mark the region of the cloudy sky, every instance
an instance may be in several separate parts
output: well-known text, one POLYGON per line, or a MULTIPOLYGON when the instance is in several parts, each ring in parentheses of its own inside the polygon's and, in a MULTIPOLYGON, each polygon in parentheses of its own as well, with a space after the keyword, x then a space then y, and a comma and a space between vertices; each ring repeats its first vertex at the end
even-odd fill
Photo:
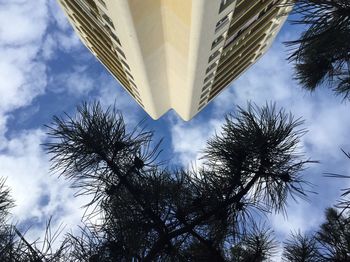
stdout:
POLYGON ((347 134, 350 129, 349 103, 341 103, 341 97, 335 97, 328 89, 323 88, 311 94, 301 89, 292 79, 292 66, 285 61, 288 53, 282 41, 293 39, 298 35, 297 30, 289 25, 285 25, 270 51, 246 73, 219 96, 205 109, 190 122, 183 122, 172 110, 156 121, 149 118, 97 61, 82 44, 76 36, 54 0, 0 0, 0 177, 5 177, 17 206, 13 210, 13 220, 22 225, 32 224, 30 236, 37 238, 49 217, 53 216, 53 227, 63 223, 68 231, 76 229, 83 211, 80 207, 84 204, 84 200, 72 197, 74 193, 64 179, 50 173, 48 158, 41 145, 46 139, 45 124, 49 124, 53 115, 60 115, 64 112, 73 113, 76 106, 84 100, 99 100, 105 107, 116 102, 130 127, 145 118, 148 127, 155 131, 157 139, 164 138, 162 158, 171 159, 171 164, 188 166, 197 159, 207 139, 219 130, 225 114, 234 111, 236 104, 245 107, 248 100, 261 105, 267 102, 273 102, 305 120, 305 127, 310 131, 303 137, 302 148, 306 155, 314 160, 319 160, 320 164, 311 165, 304 173, 306 180, 316 185, 311 189, 318 193, 309 196, 310 201, 290 202, 287 211, 289 217, 284 217, 280 214, 271 214, 270 221, 277 235, 282 238, 297 230, 312 230, 322 221, 324 208, 334 204, 341 194, 340 189, 350 185, 349 181, 329 179, 324 177, 324 172, 349 173, 349 163, 340 150, 350 151, 350 141, 347 134))

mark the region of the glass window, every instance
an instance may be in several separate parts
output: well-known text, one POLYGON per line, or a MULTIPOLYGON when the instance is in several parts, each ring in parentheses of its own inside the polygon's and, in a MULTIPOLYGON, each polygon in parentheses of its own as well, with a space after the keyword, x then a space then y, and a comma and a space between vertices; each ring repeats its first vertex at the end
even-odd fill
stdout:
POLYGON ((199 104, 201 105, 202 103, 206 101, 207 97, 203 97, 205 98, 201 99, 199 104))
POLYGON ((207 96, 207 95, 209 91, 209 89, 206 90, 206 91, 202 93, 201 98, 201 99, 207 96))
POLYGON ((213 49, 220 43, 224 40, 224 35, 221 35, 218 37, 213 41, 211 49, 213 49))
POLYGON ((215 62, 209 66, 206 71, 206 74, 210 72, 210 71, 216 67, 217 63, 215 62))
POLYGON ((203 93, 205 90, 206 90, 211 86, 212 82, 211 80, 210 82, 209 82, 205 85, 204 86, 202 90, 203 93))
POLYGON ((98 0, 101 4, 102 5, 106 8, 106 3, 102 0, 98 0))
POLYGON ((127 63, 123 60, 121 59, 122 64, 129 70, 130 70, 130 68, 127 63))
POLYGON ((213 61, 221 52, 220 48, 219 50, 215 51, 209 58, 209 62, 213 61))
POLYGON ((236 0, 221 0, 221 2, 219 12, 220 13, 227 8, 230 4, 234 2, 236 0))
POLYGON ((215 32, 217 32, 229 22, 229 15, 226 16, 219 21, 216 25, 215 32))
POLYGON ((209 80, 214 76, 214 72, 210 73, 204 80, 204 84, 205 83, 209 80))

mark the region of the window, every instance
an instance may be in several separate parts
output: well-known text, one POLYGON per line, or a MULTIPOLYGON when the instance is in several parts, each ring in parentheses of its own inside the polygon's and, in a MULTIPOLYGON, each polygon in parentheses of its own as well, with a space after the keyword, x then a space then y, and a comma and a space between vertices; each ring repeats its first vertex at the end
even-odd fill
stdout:
POLYGON ((229 22, 229 16, 230 14, 226 16, 221 19, 216 25, 215 32, 217 32, 229 22))
POLYGON ((236 7, 240 5, 241 3, 245 1, 246 0, 237 0, 236 3, 236 7))
POLYGON ((117 46, 115 46, 115 48, 118 52, 118 54, 120 54, 125 60, 126 58, 126 57, 123 51, 117 46))
POLYGON ((128 76, 131 80, 134 80, 133 76, 127 71, 125 71, 128 76))
POLYGON ((106 3, 102 0, 98 0, 101 4, 103 6, 106 8, 106 3))
POLYGON ((213 41, 211 49, 214 49, 219 43, 223 41, 225 37, 223 36, 225 35, 221 35, 218 37, 213 41))
POLYGON ((111 37, 119 44, 120 44, 120 40, 119 39, 115 34, 110 28, 108 25, 104 25, 104 27, 108 32, 111 37))
POLYGON ((209 89, 206 90, 206 91, 202 93, 201 98, 201 99, 207 96, 207 95, 209 91, 209 89))
POLYGON ((102 16, 107 23, 114 29, 115 29, 114 25, 111 19, 105 14, 102 15, 102 16))
POLYGON ((64 1, 60 1, 62 5, 63 5, 66 10, 68 10, 66 3, 64 1))
POLYGON ((224 47, 225 48, 228 46, 240 36, 244 30, 240 30, 236 33, 235 33, 227 39, 224 47))
POLYGON ((213 72, 207 76, 204 80, 204 84, 205 83, 209 80, 214 76, 214 72, 213 72))
POLYGON ((279 25, 280 24, 275 23, 272 27, 270 31, 274 31, 279 25))
POLYGON ((209 66, 206 71, 206 74, 210 72, 210 71, 216 67, 217 63, 215 62, 209 66))
POLYGON ((109 31, 109 33, 114 40, 119 43, 120 43, 120 42, 117 36, 111 31, 109 31))
POLYGON ((264 50, 266 48, 267 44, 264 44, 260 49, 260 50, 264 50))
POLYGON ((259 14, 257 14, 251 18, 242 26, 240 30, 243 31, 252 25, 255 21, 259 19, 259 14))
POLYGON ((205 85, 204 86, 202 90, 203 93, 205 90, 206 90, 211 86, 212 82, 211 80, 210 82, 209 82, 205 85))
POLYGON ((219 12, 220 13, 224 10, 231 4, 236 0, 221 0, 221 2, 219 12))
POLYGON ((130 68, 127 63, 123 60, 121 60, 122 64, 129 70, 130 70, 130 68))
POLYGON ((95 0, 85 0, 85 1, 90 7, 91 9, 92 7, 92 11, 97 13, 98 10, 95 2, 93 1, 95 0))
POLYGON ((203 97, 205 98, 201 99, 199 104, 201 105, 202 103, 206 101, 207 97, 203 97))
POLYGON ((139 98, 140 96, 140 95, 137 89, 135 87, 133 90, 135 93, 135 95, 136 93, 139 98))
POLYGON ((134 89, 132 89, 132 91, 135 97, 139 99, 141 102, 141 99, 138 93, 134 91, 136 90, 134 89))
MULTIPOLYGON (((226 41, 224 48, 225 48, 231 44, 234 41, 243 33, 244 33, 246 29, 250 27, 258 18, 259 14, 257 14, 250 19, 242 26, 238 32, 231 35, 226 41)), ((245 37, 244 35, 243 40, 245 37)))
MULTIPOLYGON (((137 86, 136 85, 131 78, 130 80, 129 78, 129 81, 133 86, 134 89, 132 90, 137 90, 137 86)), ((137 93, 138 93, 138 92, 137 91, 137 93)))
POLYGON ((141 105, 142 105, 141 100, 140 102, 140 98, 136 97, 135 96, 136 101, 141 105))
POLYGON ((213 61, 221 52, 220 48, 219 50, 215 51, 209 58, 209 62, 213 61))
POLYGON ((75 22, 75 18, 68 13, 69 18, 73 21, 75 22))
POLYGON ((114 25, 111 19, 100 9, 99 10, 99 11, 101 15, 104 20, 105 21, 107 22, 109 26, 110 26, 114 29, 115 29, 114 25))
POLYGON ((204 104, 202 105, 198 108, 198 112, 199 111, 206 105, 204 104))

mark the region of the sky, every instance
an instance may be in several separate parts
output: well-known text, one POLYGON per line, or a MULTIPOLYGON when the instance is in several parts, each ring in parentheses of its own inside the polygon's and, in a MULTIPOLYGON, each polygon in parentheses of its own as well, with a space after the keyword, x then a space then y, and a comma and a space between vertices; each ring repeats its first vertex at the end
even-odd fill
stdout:
POLYGON ((237 106, 246 107, 248 100, 262 106, 267 102, 275 102, 278 107, 282 107, 305 120, 303 127, 309 131, 301 140, 301 149, 305 155, 313 160, 318 160, 320 164, 311 164, 303 173, 305 179, 314 185, 311 189, 318 194, 309 194, 309 201, 290 201, 287 208, 287 218, 281 214, 272 214, 267 217, 278 238, 284 239, 292 232, 314 230, 323 220, 324 209, 336 203, 341 193, 340 188, 350 187, 350 181, 323 177, 325 172, 330 172, 348 175, 350 170, 349 161, 340 150, 350 151, 350 141, 347 136, 350 129, 349 103, 343 102, 328 89, 323 87, 313 93, 305 92, 293 79, 293 66, 286 61, 289 51, 282 42, 298 38, 299 28, 295 28, 287 23, 282 29, 272 47, 261 59, 194 118, 188 122, 184 122, 171 110, 158 120, 152 120, 132 99, 83 45, 74 33, 55 0, 0 0, 0 177, 6 178, 6 183, 11 189, 11 194, 16 204, 12 211, 12 220, 24 228, 32 225, 27 237, 35 239, 41 236, 46 222, 52 215, 52 226, 57 228, 61 224, 65 225, 64 231, 75 231, 81 223, 83 211, 84 199, 74 197, 75 191, 69 188, 69 182, 49 171, 50 166, 49 158, 41 144, 45 142, 47 138, 45 125, 50 124, 53 115, 73 114, 77 105, 84 101, 99 100, 104 107, 115 104, 123 114, 129 129, 145 118, 147 127, 155 132, 155 141, 163 138, 162 149, 162 159, 169 159, 171 165, 180 165, 187 167, 194 164, 200 156, 208 138, 219 132, 226 113, 235 111, 237 106))

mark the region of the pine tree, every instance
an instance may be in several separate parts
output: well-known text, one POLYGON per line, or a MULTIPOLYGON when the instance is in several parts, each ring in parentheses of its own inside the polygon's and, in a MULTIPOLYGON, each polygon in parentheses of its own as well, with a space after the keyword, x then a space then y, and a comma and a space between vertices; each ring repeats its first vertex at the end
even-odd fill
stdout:
POLYGON ((264 225, 260 226, 253 224, 248 230, 248 232, 245 232, 231 248, 231 262, 254 262, 267 261, 273 256, 277 253, 278 243, 274 237, 273 231, 264 225))
POLYGON ((14 206, 14 202, 11 197, 9 188, 5 184, 5 179, 0 179, 0 262, 49 262, 64 261, 66 245, 64 240, 61 245, 57 249, 52 247, 53 242, 57 236, 59 230, 52 234, 50 224, 51 219, 47 224, 44 240, 40 241, 29 242, 17 227, 17 226, 9 222, 10 209, 14 206))
MULTIPOLYGON (((91 221, 98 216, 100 223, 87 223, 80 236, 69 236, 70 252, 74 258, 84 261, 210 261, 229 261, 231 254, 230 248, 237 238, 249 240, 243 237, 249 224, 254 220, 254 214, 276 211, 283 211, 288 197, 305 197, 304 182, 300 174, 305 165, 311 162, 303 157, 297 150, 299 140, 305 131, 300 129, 301 121, 282 110, 277 110, 273 104, 260 107, 249 104, 247 110, 238 107, 236 114, 227 115, 222 133, 210 139, 203 155, 204 164, 196 170, 180 168, 167 168, 157 160, 159 143, 153 142, 153 134, 139 127, 128 132, 121 115, 113 107, 104 111, 98 103, 82 105, 75 116, 62 118, 56 117, 49 127, 50 142, 45 145, 52 156, 53 169, 72 181, 72 185, 83 195, 91 195, 92 201, 86 205, 92 212, 85 218, 91 221)), ((269 254, 258 250, 264 246, 248 241, 262 259, 269 254)))
POLYGON ((299 232, 292 234, 288 240, 284 242, 283 261, 294 262, 317 262, 322 261, 321 256, 319 252, 319 244, 316 239, 314 235, 304 235, 299 232))
MULTIPOLYGON (((325 222, 322 223, 319 228, 314 234, 304 235, 300 233, 291 235, 290 239, 285 242, 283 257, 286 261, 299 262, 317 261, 326 262, 345 262, 350 261, 350 202, 346 198, 350 193, 350 189, 343 189, 342 199, 333 207, 325 209, 325 222)), ((328 173, 327 176, 333 178, 349 178, 349 176, 336 174, 332 173, 328 173)), ((350 159, 350 154, 342 150, 348 159, 350 159)))
POLYGON ((288 4, 295 3, 294 12, 295 15, 292 23, 302 25, 307 27, 298 40, 287 42, 288 45, 296 49, 294 49, 289 59, 295 63, 296 78, 303 87, 312 91, 323 84, 326 84, 345 99, 350 99, 350 3, 348 0, 288 0, 288 4))
POLYGON ((326 221, 321 225, 319 230, 317 233, 316 238, 319 242, 321 246, 321 253, 323 258, 327 261, 337 261, 341 262, 350 261, 350 222, 349 224, 350 216, 347 214, 341 213, 334 208, 328 208, 325 213, 326 215, 326 221))

